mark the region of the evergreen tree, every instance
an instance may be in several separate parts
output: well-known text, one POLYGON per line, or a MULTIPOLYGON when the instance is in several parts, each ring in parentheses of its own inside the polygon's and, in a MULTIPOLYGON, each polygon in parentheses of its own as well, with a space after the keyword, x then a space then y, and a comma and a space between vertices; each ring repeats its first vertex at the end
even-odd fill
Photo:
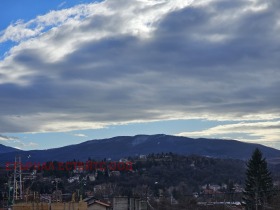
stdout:
POLYGON ((266 160, 262 156, 262 155, 261 151, 257 148, 253 153, 251 159, 248 161, 247 166, 246 176, 245 187, 243 194, 243 200, 246 207, 246 210, 259 210, 264 209, 264 206, 266 206, 270 200, 272 196, 272 192, 273 186, 271 174, 268 169, 266 160))

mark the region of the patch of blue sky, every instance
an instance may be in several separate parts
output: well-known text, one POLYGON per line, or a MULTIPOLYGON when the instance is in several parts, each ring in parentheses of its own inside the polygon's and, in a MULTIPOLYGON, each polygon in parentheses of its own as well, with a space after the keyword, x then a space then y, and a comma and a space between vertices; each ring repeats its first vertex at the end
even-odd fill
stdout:
POLYGON ((56 26, 52 25, 47 25, 49 26, 44 26, 44 27, 41 31, 41 33, 43 33, 47 32, 56 26))
POLYGON ((26 22, 37 17, 37 16, 46 14, 47 13, 52 10, 58 10, 70 8, 76 5, 81 4, 85 4, 95 2, 101 2, 100 0, 96 1, 90 0, 83 0, 79 1, 73 0, 54 0, 56 1, 44 0, 39 1, 37 0, 26 0, 22 1, 16 0, 8 0, 10 1, 5 1, 1 2, 0 13, 0 31, 2 31, 6 28, 11 24, 17 22, 18 20, 22 20, 26 22))
MULTIPOLYGON (((89 0, 84 0, 78 1, 74 0, 70 0, 62 1, 64 0, 54 1, 44 0, 40 1, 34 0, 25 0, 24 2, 16 0, 11 0, 9 1, 1 2, 0 13, 0 32, 3 33, 6 28, 10 25, 15 23, 20 20, 24 22, 27 22, 35 18, 39 15, 43 15, 47 13, 52 10, 58 10, 70 8, 76 5, 80 4, 84 4, 96 2, 101 2, 104 0, 95 0, 97 1, 89 0)), ((18 43, 11 41, 7 41, 0 44, 0 60, 4 59, 5 55, 11 48, 18 43)), ((42 29, 41 33, 44 33, 52 29, 55 25, 47 25, 42 29)), ((38 24, 35 22, 28 25, 28 28, 33 29, 38 28, 38 24)), ((80 16, 81 19, 85 18, 84 16, 80 16)))
POLYGON ((12 41, 5 41, 7 42, 0 43, 0 60, 3 60, 9 51, 13 46, 15 46, 16 43, 12 41))
POLYGON ((12 23, 16 22, 18 20, 22 20, 26 22, 27 21, 33 19, 39 15, 42 15, 55 8, 56 8, 58 2, 57 1, 53 1, 43 0, 44 1, 30 0, 21 1, 15 0, 8 0, 10 1, 1 2, 1 10, 0 8, 1 13, 0 17, 1 19, 0 30, 2 30, 12 23))

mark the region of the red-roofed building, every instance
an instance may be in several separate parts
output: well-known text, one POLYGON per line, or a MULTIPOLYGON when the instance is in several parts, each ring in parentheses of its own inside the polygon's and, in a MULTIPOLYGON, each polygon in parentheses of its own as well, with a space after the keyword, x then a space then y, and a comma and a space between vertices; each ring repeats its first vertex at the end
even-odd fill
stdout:
POLYGON ((83 200, 83 201, 87 203, 88 209, 86 210, 110 210, 112 209, 110 204, 109 204, 105 202, 101 201, 94 197, 90 197, 83 200))
POLYGON ((100 200, 95 200, 95 201, 88 203, 88 210, 109 210, 111 209, 111 205, 107 203, 99 201, 100 200))

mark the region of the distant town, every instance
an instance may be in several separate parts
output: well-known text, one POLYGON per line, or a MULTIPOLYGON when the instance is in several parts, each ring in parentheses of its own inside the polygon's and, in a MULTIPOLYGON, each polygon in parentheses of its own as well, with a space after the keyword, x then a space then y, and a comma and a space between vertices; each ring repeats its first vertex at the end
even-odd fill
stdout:
MULTIPOLYGON (((126 157, 114 162, 109 158, 97 162, 89 158, 85 163, 77 160, 70 160, 66 162, 50 161, 41 165, 21 163, 21 157, 16 157, 14 163, 10 163, 1 169, 1 203, 2 209, 27 210, 57 210, 128 210, 140 210, 157 209, 161 210, 184 209, 243 209, 242 200, 246 170, 246 162, 239 160, 213 158, 193 155, 187 156, 170 153, 162 153, 158 154, 140 155, 136 157, 126 157), (89 167, 88 163, 96 163, 90 165, 96 167, 89 167), (130 170, 122 170, 128 168, 130 170)), ((280 200, 278 192, 280 185, 280 170, 272 167, 275 193, 273 205, 278 205, 280 200)))

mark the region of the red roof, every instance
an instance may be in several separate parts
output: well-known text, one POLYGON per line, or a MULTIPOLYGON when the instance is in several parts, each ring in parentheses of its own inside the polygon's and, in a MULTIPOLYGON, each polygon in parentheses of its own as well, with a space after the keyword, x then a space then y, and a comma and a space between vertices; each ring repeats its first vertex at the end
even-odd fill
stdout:
POLYGON ((107 204, 107 203, 96 200, 94 201, 93 202, 88 204, 88 206, 95 204, 95 203, 103 206, 110 207, 110 204, 107 204))

